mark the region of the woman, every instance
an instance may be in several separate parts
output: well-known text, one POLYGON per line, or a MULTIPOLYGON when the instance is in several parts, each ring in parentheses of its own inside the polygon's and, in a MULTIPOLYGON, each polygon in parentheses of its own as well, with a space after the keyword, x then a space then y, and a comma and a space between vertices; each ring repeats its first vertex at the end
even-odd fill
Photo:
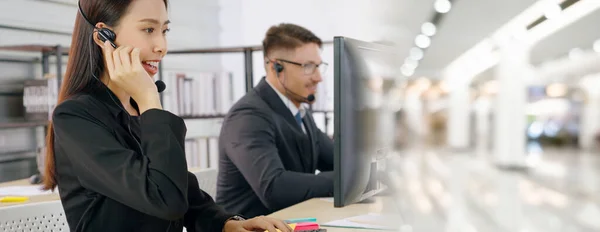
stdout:
POLYGON ((168 30, 167 0, 82 0, 80 4, 80 13, 76 18, 67 70, 60 90, 58 104, 54 111, 47 138, 48 151, 44 179, 44 189, 53 189, 57 186, 71 231, 182 231, 183 226, 189 231, 248 231, 252 230, 291 231, 282 221, 264 217, 259 217, 247 220, 225 212, 206 193, 199 189, 198 182, 194 175, 188 172, 184 151, 185 125, 182 119, 162 109, 157 89, 151 77, 157 73, 157 65, 167 52, 165 34, 168 30), (106 34, 99 35, 100 28, 109 29, 117 35, 115 41, 105 40, 106 34))

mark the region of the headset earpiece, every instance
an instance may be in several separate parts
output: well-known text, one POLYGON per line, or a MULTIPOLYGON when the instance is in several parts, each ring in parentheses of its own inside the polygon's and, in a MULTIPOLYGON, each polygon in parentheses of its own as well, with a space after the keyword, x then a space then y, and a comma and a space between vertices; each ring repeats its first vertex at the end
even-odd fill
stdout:
POLYGON ((277 76, 279 76, 279 73, 283 71, 284 67, 280 64, 276 62, 274 62, 274 68, 276 72, 277 76))
POLYGON ((98 39, 99 39, 103 42, 105 42, 107 40, 110 42, 114 49, 116 46, 114 43, 114 42, 116 38, 116 34, 111 30, 107 28, 102 28, 98 29, 98 39))

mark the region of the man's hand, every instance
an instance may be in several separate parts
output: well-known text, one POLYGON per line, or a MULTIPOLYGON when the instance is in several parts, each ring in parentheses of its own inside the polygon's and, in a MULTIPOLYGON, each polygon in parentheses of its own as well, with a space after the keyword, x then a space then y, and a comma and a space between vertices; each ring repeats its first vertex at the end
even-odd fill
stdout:
POLYGON ((258 231, 279 232, 277 231, 286 232, 293 232, 293 230, 286 224, 282 221, 277 219, 261 216, 242 221, 230 220, 225 223, 223 231, 226 232, 241 232, 258 231))

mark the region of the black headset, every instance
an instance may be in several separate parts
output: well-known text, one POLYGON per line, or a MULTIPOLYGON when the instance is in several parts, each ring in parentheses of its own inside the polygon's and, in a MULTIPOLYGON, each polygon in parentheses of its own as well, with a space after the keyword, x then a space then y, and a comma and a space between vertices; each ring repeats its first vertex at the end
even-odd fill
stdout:
POLYGON ((306 97, 303 96, 295 93, 287 88, 283 82, 281 82, 279 75, 284 69, 284 66, 279 63, 280 62, 273 61, 273 66, 276 73, 276 76, 285 90, 290 93, 299 97, 305 102, 311 102, 315 100, 315 98, 314 94, 311 94, 306 97))
POLYGON ((103 42, 104 42, 108 40, 111 45, 115 48, 118 47, 113 43, 116 39, 116 35, 111 29, 105 28, 98 28, 93 24, 91 22, 85 14, 82 8, 81 7, 80 1, 78 1, 78 5, 80 13, 86 22, 92 26, 97 32, 98 30, 98 39, 99 39, 103 42))
POLYGON ((284 68, 283 65, 279 64, 278 62, 274 62, 274 68, 276 72, 277 77, 279 77, 279 73, 281 73, 282 72, 284 68))

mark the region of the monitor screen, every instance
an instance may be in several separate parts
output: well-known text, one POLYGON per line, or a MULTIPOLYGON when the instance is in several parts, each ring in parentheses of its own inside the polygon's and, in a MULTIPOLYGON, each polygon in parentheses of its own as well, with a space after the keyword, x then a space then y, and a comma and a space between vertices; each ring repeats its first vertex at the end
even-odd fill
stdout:
POLYGON ((366 200, 383 190, 385 186, 379 181, 385 171, 386 159, 393 150, 396 127, 396 114, 399 109, 397 100, 393 100, 396 93, 401 61, 396 48, 381 44, 361 41, 343 37, 334 37, 334 44, 334 170, 335 174, 334 185, 334 206, 339 207, 366 200))

